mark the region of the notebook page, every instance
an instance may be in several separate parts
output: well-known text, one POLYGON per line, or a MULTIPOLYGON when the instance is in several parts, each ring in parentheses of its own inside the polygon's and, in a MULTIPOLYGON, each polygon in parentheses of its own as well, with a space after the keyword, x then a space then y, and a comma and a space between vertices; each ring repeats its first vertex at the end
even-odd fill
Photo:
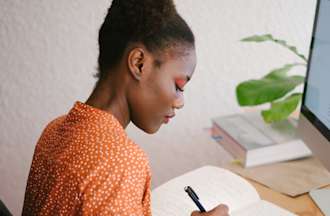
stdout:
POLYGON ((207 211, 221 203, 228 205, 231 211, 234 211, 243 208, 259 201, 260 200, 259 196, 253 187, 246 180, 227 170, 221 168, 210 166, 206 166, 175 178, 153 190, 151 200, 153 216, 169 216, 167 215, 176 216, 189 216, 193 210, 198 209, 184 190, 184 186, 191 186, 200 198, 200 201, 207 211))
POLYGON ((264 215, 271 216, 294 216, 296 215, 292 213, 273 204, 269 202, 262 200, 260 202, 253 204, 250 206, 246 208, 236 211, 231 214, 231 216, 266 216, 264 215))

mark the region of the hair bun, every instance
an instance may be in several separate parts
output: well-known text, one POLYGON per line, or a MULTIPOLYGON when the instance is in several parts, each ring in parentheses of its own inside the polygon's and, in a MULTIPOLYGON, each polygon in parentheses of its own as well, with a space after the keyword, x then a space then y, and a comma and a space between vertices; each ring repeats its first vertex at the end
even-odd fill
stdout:
POLYGON ((177 12, 173 0, 113 0, 103 23, 99 31, 99 36, 98 40, 99 44, 99 56, 98 60, 100 77, 105 76, 106 72, 120 61, 123 56, 125 50, 130 43, 138 42, 143 44, 150 52, 158 51, 179 44, 194 46, 194 36, 190 28, 180 15, 177 12))
MULTIPOLYGON (((116 10, 117 14, 121 17, 120 22, 122 22, 122 28, 128 29, 132 31, 134 35, 142 35, 146 36, 154 33, 165 25, 169 19, 171 17, 177 14, 177 12, 173 0, 113 0, 111 8, 108 10, 116 10), (123 20, 128 21, 123 24, 123 20)), ((113 11, 110 12, 113 13, 113 11)))

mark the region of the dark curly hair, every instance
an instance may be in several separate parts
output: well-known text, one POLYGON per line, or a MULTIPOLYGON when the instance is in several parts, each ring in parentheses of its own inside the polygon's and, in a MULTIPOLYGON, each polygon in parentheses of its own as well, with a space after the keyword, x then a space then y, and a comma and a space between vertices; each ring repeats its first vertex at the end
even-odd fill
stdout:
POLYGON ((118 64, 123 55, 125 50, 130 43, 135 42, 140 42, 144 44, 148 51, 153 52, 158 51, 170 46, 183 45, 194 46, 194 36, 191 30, 187 24, 177 12, 174 4, 172 0, 113 0, 103 23, 99 31, 99 50, 98 67, 99 71, 97 77, 102 78, 106 73, 110 69, 118 64))

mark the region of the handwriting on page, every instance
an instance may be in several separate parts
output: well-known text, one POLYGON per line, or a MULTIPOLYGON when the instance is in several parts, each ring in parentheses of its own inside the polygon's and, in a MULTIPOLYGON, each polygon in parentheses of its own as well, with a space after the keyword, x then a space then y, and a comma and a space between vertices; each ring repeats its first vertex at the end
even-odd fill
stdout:
POLYGON ((205 201, 205 208, 210 209, 221 203, 227 204, 230 208, 230 212, 235 210, 252 204, 259 201, 259 197, 254 188, 246 182, 241 178, 227 171, 223 170, 223 173, 217 172, 207 173, 208 178, 203 180, 204 184, 198 184, 203 178, 202 176, 200 180, 196 180, 197 182, 192 181, 191 185, 195 190, 198 194, 201 202, 205 201))
POLYGON ((259 196, 253 187, 242 178, 224 169, 208 167, 204 167, 196 171, 188 173, 172 180, 156 189, 152 193, 152 205, 153 215, 158 216, 173 215, 189 215, 192 211, 198 209, 184 191, 184 187, 190 185, 198 195, 203 206, 208 210, 209 210, 221 203, 227 204, 232 212, 233 211, 245 207, 260 200, 259 196))

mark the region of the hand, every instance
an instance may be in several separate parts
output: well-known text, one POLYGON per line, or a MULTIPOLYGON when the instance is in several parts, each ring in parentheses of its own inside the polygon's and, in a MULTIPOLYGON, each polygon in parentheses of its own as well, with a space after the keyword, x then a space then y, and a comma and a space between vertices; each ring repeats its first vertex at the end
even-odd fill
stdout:
POLYGON ((191 216, 229 216, 229 212, 228 214, 229 209, 226 205, 222 204, 219 205, 213 209, 207 212, 203 212, 203 213, 199 211, 195 211, 191 213, 191 216))

